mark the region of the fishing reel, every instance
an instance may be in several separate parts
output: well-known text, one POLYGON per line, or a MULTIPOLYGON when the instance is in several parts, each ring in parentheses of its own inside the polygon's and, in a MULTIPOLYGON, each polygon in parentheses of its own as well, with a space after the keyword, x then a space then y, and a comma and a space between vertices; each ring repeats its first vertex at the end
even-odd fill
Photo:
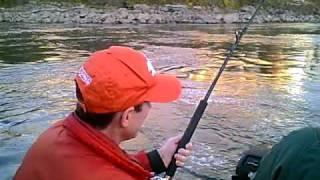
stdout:
POLYGON ((268 153, 270 149, 268 148, 261 148, 255 147, 245 152, 244 152, 242 156, 238 162, 236 169, 236 175, 232 176, 232 180, 250 180, 254 179, 256 173, 258 169, 261 159, 268 153))
MULTIPOLYGON (((232 175, 232 180, 253 180, 257 171, 261 160, 270 150, 270 148, 266 147, 252 147, 252 148, 244 152, 237 164, 236 169, 236 175, 232 175)), ((169 180, 172 178, 168 177, 154 176, 156 177, 151 178, 151 180, 169 180)))

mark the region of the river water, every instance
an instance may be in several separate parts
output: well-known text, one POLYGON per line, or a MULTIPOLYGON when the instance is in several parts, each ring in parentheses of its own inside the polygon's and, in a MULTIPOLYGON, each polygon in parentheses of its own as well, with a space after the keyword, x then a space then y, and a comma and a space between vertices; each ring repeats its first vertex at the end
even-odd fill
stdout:
MULTIPOLYGON (((57 120, 61 119, 74 109, 75 99, 73 78, 81 64, 91 52, 113 45, 124 45, 143 50, 152 61, 159 72, 177 75, 183 83, 183 92, 179 100, 166 104, 155 104, 138 138, 124 145, 127 150, 147 149, 160 146, 162 141, 171 136, 183 132, 198 102, 205 94, 214 76, 225 57, 227 50, 234 41, 234 32, 240 25, 139 25, 122 26, 90 25, 82 26, 26 24, 0 24, 0 179, 11 179, 26 151, 38 135, 57 120)), ((230 179, 241 153, 253 146, 271 146, 291 131, 302 127, 313 126, 320 126, 320 24, 265 24, 251 26, 241 42, 240 46, 226 69, 209 101, 209 104, 193 138, 194 152, 186 166, 176 174, 176 179, 211 179, 215 178, 230 179)))

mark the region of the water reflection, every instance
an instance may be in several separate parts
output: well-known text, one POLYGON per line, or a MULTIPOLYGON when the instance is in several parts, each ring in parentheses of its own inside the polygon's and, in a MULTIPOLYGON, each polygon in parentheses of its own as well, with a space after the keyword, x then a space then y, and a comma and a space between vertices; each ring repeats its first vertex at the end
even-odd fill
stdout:
MULTIPOLYGON (((93 25, 78 27, 62 25, 51 25, 1 24, 0 29, 0 150, 0 179, 10 179, 20 162, 21 158, 34 139, 41 132, 53 122, 66 116, 75 107, 73 77, 80 65, 91 52, 112 45, 127 45, 142 49, 150 58, 160 72, 177 75, 183 82, 183 93, 179 101, 168 104, 155 104, 140 137, 132 143, 137 146, 129 146, 130 150, 143 147, 149 149, 153 146, 158 147, 165 138, 184 130, 198 101, 204 96, 212 80, 222 63, 229 47, 234 40, 233 31, 240 27, 236 25, 190 25, 140 26, 115 26, 109 27, 93 25)), ((232 58, 218 84, 194 137, 196 151, 187 167, 179 172, 177 179, 201 178, 206 179, 215 177, 228 179, 242 151, 253 145, 271 145, 290 131, 302 127, 320 125, 320 82, 320 48, 320 26, 316 24, 269 24, 267 25, 256 25, 249 29, 249 33, 242 39, 240 47, 232 58)))

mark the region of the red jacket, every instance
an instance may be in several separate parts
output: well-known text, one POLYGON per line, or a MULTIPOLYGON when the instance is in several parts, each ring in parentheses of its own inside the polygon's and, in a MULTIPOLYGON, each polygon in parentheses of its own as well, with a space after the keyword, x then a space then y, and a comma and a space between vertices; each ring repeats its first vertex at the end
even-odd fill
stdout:
POLYGON ((78 119, 76 115, 72 114, 61 122, 57 123, 52 127, 45 131, 36 141, 28 151, 23 161, 14 178, 16 180, 109 180, 116 179, 118 180, 149 179, 151 169, 149 160, 145 152, 141 152, 132 157, 128 155, 109 139, 99 132, 93 129, 78 119))

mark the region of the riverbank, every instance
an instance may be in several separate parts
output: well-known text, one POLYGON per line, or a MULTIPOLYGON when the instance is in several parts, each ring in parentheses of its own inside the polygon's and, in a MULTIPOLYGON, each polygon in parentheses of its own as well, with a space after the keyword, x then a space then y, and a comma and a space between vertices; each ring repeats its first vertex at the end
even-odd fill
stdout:
MULTIPOLYGON (((55 23, 78 24, 162 24, 178 23, 195 24, 213 24, 236 23, 240 23, 248 20, 256 9, 252 6, 246 6, 239 9, 240 10, 223 9, 216 7, 209 7, 211 8, 197 6, 189 7, 185 5, 176 5, 150 6, 143 4, 134 5, 132 8, 96 7, 95 8, 82 5, 69 5, 67 6, 56 3, 48 4, 36 4, 30 3, 22 6, 10 8, 0 8, 0 22, 12 22, 35 23, 55 23)), ((308 13, 303 13, 292 10, 288 10, 271 8, 266 8, 261 10, 254 20, 255 23, 277 23, 282 22, 286 23, 305 22, 320 23, 320 11, 318 7, 308 13)))

